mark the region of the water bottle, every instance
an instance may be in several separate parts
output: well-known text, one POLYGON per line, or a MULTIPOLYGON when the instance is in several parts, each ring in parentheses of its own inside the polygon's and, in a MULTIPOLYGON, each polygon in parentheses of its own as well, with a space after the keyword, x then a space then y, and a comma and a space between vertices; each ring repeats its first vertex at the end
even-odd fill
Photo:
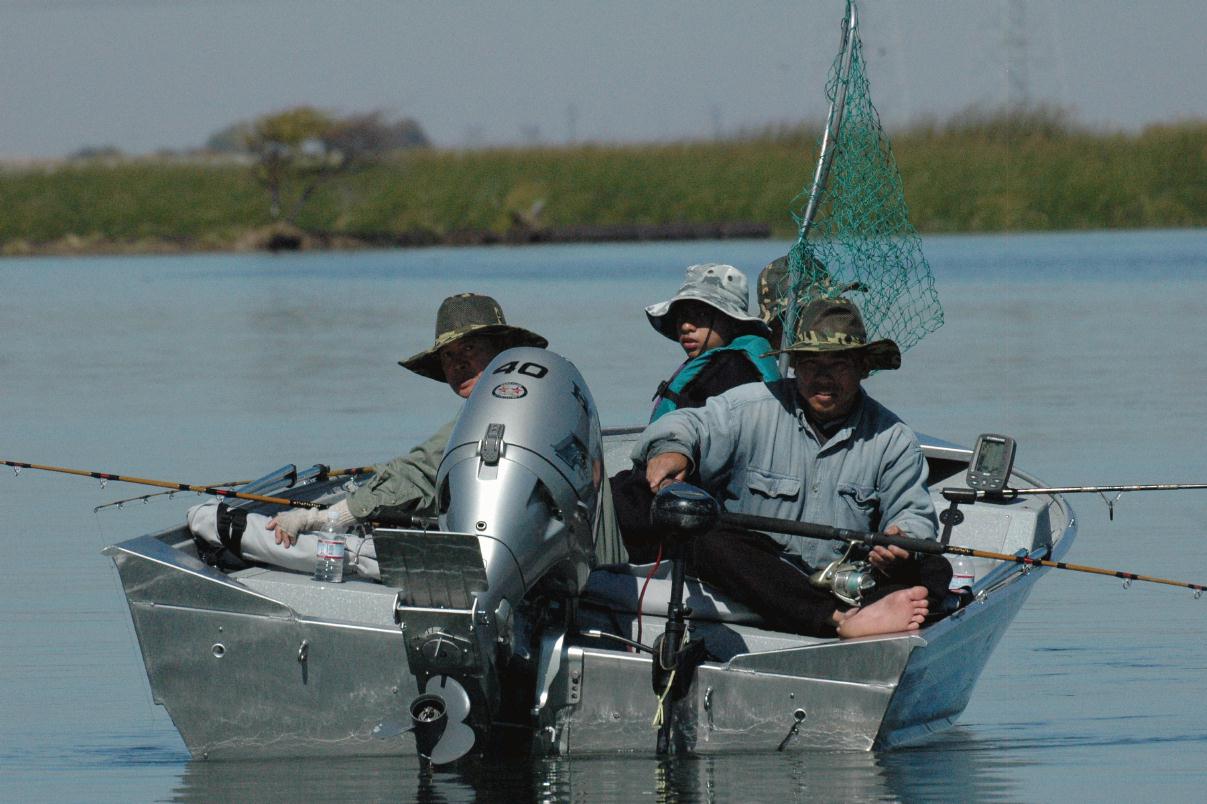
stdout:
POLYGON ((322 582, 339 583, 343 581, 343 574, 346 536, 338 521, 338 514, 332 510, 328 510, 326 523, 317 534, 316 562, 313 580, 322 582))
POLYGON ((957 555, 948 559, 952 566, 952 576, 949 586, 949 591, 958 592, 963 589, 970 590, 975 580, 975 571, 972 559, 967 556, 957 555))

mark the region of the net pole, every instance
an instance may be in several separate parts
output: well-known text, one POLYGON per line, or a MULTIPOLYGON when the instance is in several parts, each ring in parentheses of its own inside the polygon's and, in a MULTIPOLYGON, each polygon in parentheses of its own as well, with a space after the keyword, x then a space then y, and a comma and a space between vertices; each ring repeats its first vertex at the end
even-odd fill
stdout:
POLYGON ((850 73, 857 16, 855 0, 848 0, 846 16, 843 21, 842 58, 835 96, 829 109, 818 161, 805 212, 800 227, 798 238, 800 242, 806 241, 825 188, 842 122, 850 73))
MULTIPOLYGON (((802 245, 807 242, 808 235, 826 185, 843 117, 847 88, 849 81, 857 19, 855 0, 847 0, 846 11, 842 25, 841 58, 835 96, 829 107, 818 160, 806 208, 800 224, 797 243, 802 245)), ((797 314, 797 305, 794 298, 803 278, 798 271, 794 272, 791 260, 789 260, 789 302, 786 307, 783 331, 783 338, 790 344, 794 337, 797 314)), ((779 355, 779 368, 781 376, 787 376, 789 356, 786 352, 779 355)), ((789 344, 780 343, 780 349, 789 344)))

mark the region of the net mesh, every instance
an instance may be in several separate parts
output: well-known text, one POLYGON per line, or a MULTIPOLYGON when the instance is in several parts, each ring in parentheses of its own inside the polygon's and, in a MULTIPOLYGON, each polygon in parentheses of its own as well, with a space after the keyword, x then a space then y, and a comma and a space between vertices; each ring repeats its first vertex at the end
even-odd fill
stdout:
POLYGON ((850 38, 851 58, 844 77, 842 51, 832 65, 826 93, 832 104, 845 82, 845 106, 828 175, 811 226, 804 226, 812 181, 792 203, 800 208, 793 213, 801 234, 787 256, 792 294, 786 297, 798 300, 798 310, 814 297, 846 295, 861 308, 870 339, 891 338, 904 351, 941 326, 943 315, 930 267, 923 255, 920 238, 910 223, 901 180, 892 149, 871 98, 857 25, 850 38))

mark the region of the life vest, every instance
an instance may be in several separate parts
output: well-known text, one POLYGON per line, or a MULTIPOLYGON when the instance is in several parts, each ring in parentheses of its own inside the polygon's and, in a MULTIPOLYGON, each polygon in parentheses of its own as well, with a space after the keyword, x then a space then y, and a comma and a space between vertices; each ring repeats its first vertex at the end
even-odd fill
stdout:
POLYGON ((758 335, 742 335, 732 340, 729 344, 709 350, 698 356, 687 361, 679 367, 669 380, 662 382, 654 395, 655 405, 650 418, 651 423, 666 413, 680 407, 680 394, 687 385, 697 378, 714 357, 724 351, 735 351, 744 353, 759 372, 764 383, 781 379, 776 360, 772 357, 763 357, 772 348, 766 338, 758 335))

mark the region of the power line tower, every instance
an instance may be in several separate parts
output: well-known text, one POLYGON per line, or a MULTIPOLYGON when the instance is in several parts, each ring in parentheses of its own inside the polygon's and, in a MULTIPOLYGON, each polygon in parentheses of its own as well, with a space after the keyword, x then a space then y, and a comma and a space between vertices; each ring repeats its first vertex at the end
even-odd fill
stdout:
POLYGON ((1030 49, 1030 39, 1027 22, 1027 5, 1025 0, 1007 0, 1003 39, 1006 62, 1006 103, 1009 108, 1027 108, 1032 101, 1029 75, 1030 49))

